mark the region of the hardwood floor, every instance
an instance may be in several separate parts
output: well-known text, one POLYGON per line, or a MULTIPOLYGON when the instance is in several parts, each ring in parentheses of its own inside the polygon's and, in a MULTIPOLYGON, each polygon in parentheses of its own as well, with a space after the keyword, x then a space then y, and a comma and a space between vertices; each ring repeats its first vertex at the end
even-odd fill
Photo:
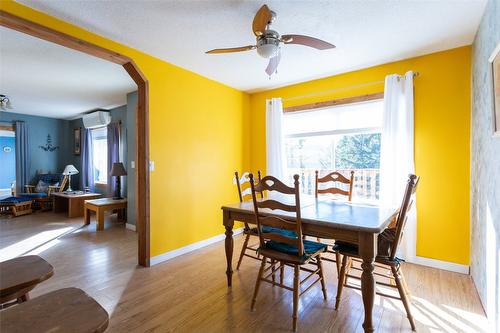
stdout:
MULTIPOLYGON (((89 227, 82 227, 83 218, 69 219, 62 214, 39 213, 0 221, 0 255, 4 261, 9 255, 38 254, 55 266, 55 275, 32 291, 32 298, 56 289, 70 286, 82 288, 104 306, 110 315, 109 332, 291 332, 292 293, 266 284, 262 284, 255 312, 250 312, 250 303, 259 263, 246 257, 239 271, 234 273, 232 291, 226 287, 224 244, 221 242, 150 268, 137 267, 137 235, 112 218, 107 218, 104 231, 96 233, 94 219, 89 227)), ((486 332, 487 323, 474 287, 469 276, 405 263, 404 272, 413 296, 412 309, 418 332, 486 332)), ((362 332, 363 307, 359 291, 345 288, 339 311, 334 311, 334 301, 337 285, 334 264, 325 263, 328 292, 328 302, 323 300, 320 286, 314 287, 300 299, 298 332, 362 332)), ((376 332, 411 332, 401 301, 377 296, 374 317, 376 332)), ((235 240, 235 248, 238 252, 243 240, 239 235, 235 240)), ((286 279, 290 283, 294 272, 287 270, 286 279)))

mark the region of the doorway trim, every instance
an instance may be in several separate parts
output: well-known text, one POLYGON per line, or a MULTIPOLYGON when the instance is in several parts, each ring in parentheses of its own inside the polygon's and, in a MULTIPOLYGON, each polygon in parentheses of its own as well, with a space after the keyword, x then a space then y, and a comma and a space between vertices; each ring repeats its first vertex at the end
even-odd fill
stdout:
POLYGON ((0 9, 0 25, 56 44, 76 50, 123 66, 138 87, 138 102, 136 116, 136 141, 137 145, 136 158, 136 214, 136 228, 138 235, 138 262, 140 266, 150 267, 150 237, 149 233, 150 217, 149 148, 149 88, 147 79, 132 59, 121 54, 39 24, 9 13, 0 9))

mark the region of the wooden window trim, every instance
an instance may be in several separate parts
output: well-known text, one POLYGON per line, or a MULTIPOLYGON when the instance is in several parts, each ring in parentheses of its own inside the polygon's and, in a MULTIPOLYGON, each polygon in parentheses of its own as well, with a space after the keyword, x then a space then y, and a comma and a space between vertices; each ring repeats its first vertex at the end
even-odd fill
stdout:
POLYGON ((328 107, 342 105, 357 103, 374 100, 383 99, 384 95, 384 92, 379 92, 375 93, 357 96, 332 100, 320 102, 312 103, 284 108, 283 112, 285 113, 306 111, 311 110, 328 107))

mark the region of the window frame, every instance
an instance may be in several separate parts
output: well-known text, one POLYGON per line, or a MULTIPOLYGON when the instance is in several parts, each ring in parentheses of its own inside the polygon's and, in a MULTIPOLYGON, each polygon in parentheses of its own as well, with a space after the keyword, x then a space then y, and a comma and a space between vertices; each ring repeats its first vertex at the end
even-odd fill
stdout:
MULTIPOLYGON (((375 94, 365 95, 346 99, 329 101, 325 102, 309 104, 302 106, 293 107, 293 110, 288 109, 284 109, 283 117, 287 117, 287 113, 298 113, 313 112, 328 109, 332 109, 338 106, 346 106, 352 104, 357 104, 371 102, 379 102, 383 101, 383 93, 377 93, 375 94), (310 107, 307 109, 304 107, 310 107)), ((379 133, 382 134, 383 128, 383 123, 381 122, 380 126, 374 127, 355 128, 321 131, 309 132, 290 134, 285 134, 283 137, 283 148, 286 153, 287 141, 289 139, 310 138, 314 137, 325 136, 350 135, 369 134, 375 134, 379 133)), ((379 202, 379 199, 362 197, 356 197, 356 201, 367 202, 379 202)), ((285 167, 288 173, 288 169, 298 169, 296 168, 288 168, 288 155, 285 161, 285 167)), ((307 170, 310 168, 305 168, 302 170, 307 170)), ((378 169, 380 173, 380 165, 378 169)))

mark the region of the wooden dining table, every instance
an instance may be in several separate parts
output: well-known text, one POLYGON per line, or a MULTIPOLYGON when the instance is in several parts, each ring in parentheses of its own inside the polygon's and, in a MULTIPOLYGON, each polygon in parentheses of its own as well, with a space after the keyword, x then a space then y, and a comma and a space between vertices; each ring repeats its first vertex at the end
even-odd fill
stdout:
MULTIPOLYGON (((372 317, 375 295, 374 260, 377 254, 377 236, 387 227, 398 212, 397 207, 384 207, 370 204, 338 201, 330 198, 319 198, 303 195, 300 199, 302 227, 304 235, 322 238, 333 239, 354 244, 358 246, 359 255, 362 260, 361 290, 365 314, 363 326, 365 332, 374 332, 372 317)), ((228 287, 232 286, 232 279, 233 237, 233 228, 235 220, 251 224, 256 224, 252 201, 246 201, 222 206, 223 216, 223 224, 225 228, 225 249, 227 264, 226 274, 228 287)), ((285 219, 293 220, 295 214, 282 211, 272 211, 268 209, 263 209, 259 212, 264 215, 275 215, 285 219)))

